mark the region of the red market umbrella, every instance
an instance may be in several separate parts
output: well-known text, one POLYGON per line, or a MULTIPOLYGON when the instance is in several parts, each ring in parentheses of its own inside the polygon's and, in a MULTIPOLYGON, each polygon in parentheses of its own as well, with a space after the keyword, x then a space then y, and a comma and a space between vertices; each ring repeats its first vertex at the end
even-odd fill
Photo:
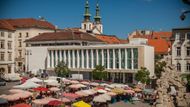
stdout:
POLYGON ((48 91, 48 88, 43 87, 39 87, 37 88, 33 88, 34 91, 48 91))
POLYGON ((21 80, 22 85, 24 82, 27 82, 25 81, 29 79, 25 77, 24 76, 21 80))
POLYGON ((49 102, 48 105, 53 106, 59 106, 64 103, 62 102, 57 100, 53 100, 49 102))
POLYGON ((10 107, 32 107, 30 105, 23 103, 19 104, 17 104, 10 107))
POLYGON ((81 96, 73 93, 63 93, 63 97, 64 95, 65 97, 75 99, 80 97, 81 96))

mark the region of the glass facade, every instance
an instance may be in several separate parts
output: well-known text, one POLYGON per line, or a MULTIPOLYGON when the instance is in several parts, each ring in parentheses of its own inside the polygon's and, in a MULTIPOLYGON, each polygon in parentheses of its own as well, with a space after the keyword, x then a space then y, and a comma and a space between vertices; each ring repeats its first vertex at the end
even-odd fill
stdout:
POLYGON ((93 65, 94 63, 93 68, 98 64, 96 64, 97 60, 97 57, 96 50, 93 50, 93 56, 94 54, 93 61, 94 59, 93 63, 93 65))
POLYGON ((84 58, 84 68, 87 68, 87 59, 86 50, 83 50, 84 58))
POLYGON ((102 65, 102 50, 100 48, 98 51, 98 61, 99 59, 98 64, 101 65, 102 65))
POLYGON ((88 63, 89 66, 87 67, 91 68, 91 66, 92 62, 91 64, 92 59, 91 50, 88 50, 88 58, 89 62, 88 60, 89 64, 88 63))
POLYGON ((131 58, 132 60, 131 48, 128 48, 127 51, 127 67, 128 69, 132 69, 132 62, 131 58))
POLYGON ((134 69, 138 69, 138 49, 136 48, 134 48, 133 51, 134 56, 133 61, 134 69))
POLYGON ((109 68, 113 68, 113 49, 109 49, 109 61, 110 59, 109 64, 109 68))
POLYGON ((125 49, 121 49, 121 68, 124 69, 125 67, 125 49))
POLYGON ((74 55, 75 61, 74 59, 75 63, 75 68, 77 68, 77 50, 74 50, 74 55))
POLYGON ((119 49, 115 49, 115 68, 117 68, 118 70, 119 66, 119 49))
POLYGON ((104 58, 104 67, 107 68, 107 49, 105 49, 103 50, 104 58))

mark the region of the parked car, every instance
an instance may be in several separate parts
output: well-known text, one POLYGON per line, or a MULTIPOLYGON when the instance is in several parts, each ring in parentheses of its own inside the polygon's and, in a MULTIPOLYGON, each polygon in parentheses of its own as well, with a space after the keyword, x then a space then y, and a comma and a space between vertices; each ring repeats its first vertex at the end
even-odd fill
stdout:
POLYGON ((6 81, 4 79, 0 78, 0 86, 5 86, 6 85, 6 81))

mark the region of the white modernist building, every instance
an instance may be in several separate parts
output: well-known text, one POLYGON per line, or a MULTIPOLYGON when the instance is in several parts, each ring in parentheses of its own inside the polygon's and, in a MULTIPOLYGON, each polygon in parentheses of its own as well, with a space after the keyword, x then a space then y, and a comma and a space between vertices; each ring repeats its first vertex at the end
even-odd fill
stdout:
POLYGON ((78 73, 83 74, 84 79, 91 79, 91 72, 95 67, 97 65, 101 65, 105 66, 106 70, 108 73, 108 79, 117 82, 133 82, 134 74, 142 67, 146 67, 150 72, 150 76, 154 76, 154 48, 150 46, 146 45, 120 44, 105 44, 89 34, 88 33, 80 32, 81 34, 78 32, 67 31, 63 32, 51 33, 46 33, 32 38, 27 41, 28 45, 27 50, 31 52, 31 55, 27 59, 27 63, 29 71, 35 70, 44 69, 52 72, 58 63, 58 62, 63 61, 65 62, 74 74, 78 73), (52 39, 53 37, 58 39, 52 39), (72 41, 71 38, 75 38, 72 41))
POLYGON ((173 29, 173 39, 174 41, 172 45, 172 64, 175 65, 177 71, 183 73, 190 73, 190 28, 176 28, 178 29, 173 29))

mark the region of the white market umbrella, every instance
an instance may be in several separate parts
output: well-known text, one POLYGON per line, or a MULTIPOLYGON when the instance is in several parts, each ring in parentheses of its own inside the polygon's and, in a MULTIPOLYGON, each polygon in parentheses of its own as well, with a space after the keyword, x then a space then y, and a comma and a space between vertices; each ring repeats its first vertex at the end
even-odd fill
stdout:
POLYGON ((29 79, 26 81, 38 82, 42 82, 44 81, 35 77, 29 79))
POLYGON ((25 89, 36 88, 40 86, 42 86, 38 84, 31 81, 26 81, 26 82, 20 85, 14 86, 12 87, 14 88, 25 89))
POLYGON ((100 89, 96 92, 101 93, 107 93, 107 91, 102 89, 100 89))
POLYGON ((102 98, 99 96, 95 96, 93 99, 94 102, 98 102, 102 103, 107 102, 107 100, 103 98, 102 98))

